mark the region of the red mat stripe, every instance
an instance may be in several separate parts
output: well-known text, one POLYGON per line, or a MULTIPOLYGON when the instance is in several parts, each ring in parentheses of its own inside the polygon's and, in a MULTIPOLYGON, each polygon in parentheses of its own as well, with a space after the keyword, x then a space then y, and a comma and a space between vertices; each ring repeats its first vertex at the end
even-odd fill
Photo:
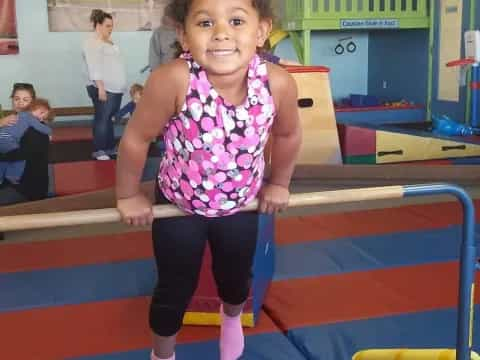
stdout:
MULTIPOLYGON (((434 264, 294 280, 274 282, 267 297, 265 309, 282 331, 298 327, 364 319, 398 314, 456 307, 458 270, 455 262, 434 264)), ((9 358, 61 359, 69 357, 146 348, 151 343, 147 326, 148 298, 129 299, 41 309, 0 314, 0 336, 2 343, 0 358, 9 358), (25 339, 30 346, 18 347, 19 339, 25 339)), ((219 329, 187 327, 180 337, 180 342, 204 341, 216 338, 219 329)), ((277 331, 273 323, 262 315, 259 326, 247 332, 251 334, 277 331)), ((477 304, 480 296, 476 296, 477 304)))
MULTIPOLYGON (((330 240, 337 238, 379 235, 402 231, 410 231, 441 228, 454 224, 461 224, 461 206, 454 202, 440 204, 416 205, 395 208, 381 209, 335 214, 324 214, 312 216, 284 218, 276 219, 276 244, 287 244, 311 241, 330 240)), ((152 256, 150 235, 149 231, 112 235, 16 244, 0 244, 0 273, 4 273, 95 264, 148 258, 152 256)), ((480 213, 477 211, 477 219, 480 219, 480 213)))
MULTIPOLYGON (((130 299, 51 308, 21 312, 0 314, 0 338, 2 342, 0 349, 0 359, 15 359, 58 360, 72 357, 149 348, 151 344, 151 337, 148 325, 148 312, 149 300, 145 298, 130 299)), ((219 335, 219 329, 215 327, 198 327, 188 326, 183 328, 178 338, 179 343, 187 343, 217 339, 219 335)), ((251 329, 246 329, 246 334, 255 334, 273 332, 279 332, 269 317, 261 312, 257 328, 251 329)))
MULTIPOLYGON (((412 205, 394 208, 368 210, 335 214, 321 214, 312 216, 283 218, 276 225, 276 240, 278 244, 286 244, 349 237, 354 237, 387 234, 395 232, 424 230, 429 229, 438 229, 463 222, 461 204, 454 202, 432 204, 412 205)), ((477 212, 477 220, 480 220, 480 213, 477 212)), ((475 205, 479 207, 480 202, 476 200, 475 205)))
MULTIPOLYGON (((286 330, 299 327, 365 319, 375 317, 453 307, 457 305, 458 269, 457 263, 450 262, 379 270, 367 272, 359 272, 311 278, 272 282, 264 308, 282 330, 286 330)), ((480 282, 477 276, 477 290, 480 282)), ((480 299, 477 293, 476 302, 480 299)))
POLYGON ((52 135, 52 142, 56 143, 57 142, 84 141, 91 140, 93 139, 92 131, 92 127, 65 127, 63 128, 54 128, 52 135))
POLYGON ((57 163, 53 165, 54 169, 54 192, 56 196, 60 196, 76 194, 92 191, 110 188, 115 186, 115 175, 116 163, 114 160, 104 161, 84 161, 61 163, 57 163))
POLYGON ((0 244, 0 273, 37 270, 106 263, 148 258, 152 257, 151 233, 147 232, 136 232, 61 240, 43 241, 30 243, 8 244, 0 244))

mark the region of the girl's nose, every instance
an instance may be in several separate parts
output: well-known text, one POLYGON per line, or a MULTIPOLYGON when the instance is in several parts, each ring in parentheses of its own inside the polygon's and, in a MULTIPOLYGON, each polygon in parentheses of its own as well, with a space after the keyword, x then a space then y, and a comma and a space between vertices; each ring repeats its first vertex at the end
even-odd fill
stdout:
POLYGON ((214 39, 217 41, 229 40, 230 39, 230 35, 227 27, 221 24, 218 24, 215 26, 214 39))

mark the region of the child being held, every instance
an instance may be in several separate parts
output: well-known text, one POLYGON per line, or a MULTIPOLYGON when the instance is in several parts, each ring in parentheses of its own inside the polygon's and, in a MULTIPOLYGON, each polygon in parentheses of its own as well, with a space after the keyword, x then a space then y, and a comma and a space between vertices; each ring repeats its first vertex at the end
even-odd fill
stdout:
MULTIPOLYGON (((51 128, 44 123, 52 121, 52 111, 49 103, 46 99, 36 98, 26 110, 17 114, 17 122, 0 128, 0 153, 4 154, 17 149, 20 147, 20 140, 27 130, 31 127, 43 134, 47 135, 51 135, 51 128)), ((0 162, 0 185, 5 179, 13 184, 17 184, 23 174, 25 166, 25 160, 18 161, 0 162)))
POLYGON ((115 116, 115 120, 117 121, 121 121, 127 114, 131 116, 135 110, 136 106, 142 95, 143 91, 143 86, 137 83, 134 83, 130 88, 129 94, 130 92, 131 101, 121 108, 115 116))

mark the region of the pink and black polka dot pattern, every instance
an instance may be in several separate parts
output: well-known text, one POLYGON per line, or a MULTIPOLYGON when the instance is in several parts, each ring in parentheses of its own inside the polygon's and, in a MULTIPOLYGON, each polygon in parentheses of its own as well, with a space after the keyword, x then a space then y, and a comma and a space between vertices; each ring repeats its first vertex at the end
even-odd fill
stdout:
POLYGON ((166 150, 160 166, 158 179, 160 188, 166 198, 186 212, 211 217, 230 215, 236 212, 255 198, 262 184, 265 164, 263 152, 266 145, 275 114, 274 102, 268 84, 267 64, 256 55, 249 64, 248 77, 248 94, 244 104, 237 106, 228 103, 217 93, 208 80, 206 72, 187 55, 186 59, 190 69, 190 82, 185 102, 180 113, 171 119, 166 126, 164 134, 166 150))

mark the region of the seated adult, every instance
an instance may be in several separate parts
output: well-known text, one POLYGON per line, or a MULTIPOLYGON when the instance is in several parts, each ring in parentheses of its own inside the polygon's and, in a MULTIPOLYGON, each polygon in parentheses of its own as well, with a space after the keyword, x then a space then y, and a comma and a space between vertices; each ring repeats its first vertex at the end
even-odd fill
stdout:
MULTIPOLYGON (((21 138, 19 148, 6 154, 0 154, 0 161, 25 161, 25 168, 22 176, 17 184, 13 184, 6 180, 0 185, 0 205, 8 205, 27 201, 40 200, 48 197, 48 185, 49 181, 48 168, 48 162, 49 136, 41 133, 30 127, 21 138)), ((25 83, 16 83, 13 87, 11 97, 13 114, 0 119, 0 126, 8 126, 16 121, 16 113, 27 110, 32 101, 36 96, 34 88, 31 84, 25 83)))

